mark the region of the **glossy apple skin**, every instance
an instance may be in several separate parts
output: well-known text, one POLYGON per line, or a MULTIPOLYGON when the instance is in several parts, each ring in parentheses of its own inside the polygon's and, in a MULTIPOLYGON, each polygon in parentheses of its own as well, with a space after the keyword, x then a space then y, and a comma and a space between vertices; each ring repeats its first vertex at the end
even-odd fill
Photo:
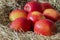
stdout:
POLYGON ((37 11, 32 11, 34 12, 30 12, 27 17, 28 20, 30 20, 34 23, 39 20, 44 19, 46 18, 42 15, 43 14, 37 11))
POLYGON ((53 9, 46 9, 43 13, 44 16, 48 19, 53 20, 51 21, 56 22, 58 20, 59 12, 57 10, 53 9))
POLYGON ((14 10, 13 9, 9 16, 9 18, 12 22, 13 21, 16 19, 21 17, 26 18, 27 16, 27 12, 23 10, 17 9, 14 10))
POLYGON ((18 18, 13 21, 12 22, 10 25, 10 27, 11 29, 19 32, 20 31, 25 31, 23 32, 30 31, 31 30, 30 23, 26 18, 18 18))
POLYGON ((45 9, 53 9, 52 5, 50 3, 46 2, 41 2, 42 9, 42 13, 45 9))
POLYGON ((53 24, 55 23, 48 19, 42 19, 44 20, 40 20, 35 23, 34 28, 34 32, 37 34, 41 34, 45 36, 49 36, 53 35, 57 32, 57 28, 55 24, 53 24))
POLYGON ((39 20, 44 19, 46 18, 42 15, 43 14, 37 11, 32 11, 34 12, 30 12, 27 17, 28 20, 30 20, 34 23, 39 20))
POLYGON ((28 12, 30 12, 37 11, 42 12, 42 8, 39 2, 32 1, 25 4, 27 5, 24 6, 24 10, 28 12))

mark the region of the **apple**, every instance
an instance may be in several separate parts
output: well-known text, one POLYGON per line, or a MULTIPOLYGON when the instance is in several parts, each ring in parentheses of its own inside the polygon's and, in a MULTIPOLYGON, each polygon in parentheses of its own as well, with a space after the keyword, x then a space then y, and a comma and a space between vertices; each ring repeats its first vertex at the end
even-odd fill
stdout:
POLYGON ((41 2, 42 9, 42 13, 45 9, 51 9, 49 8, 53 9, 52 5, 50 3, 46 2, 41 2))
POLYGON ((13 21, 12 22, 10 25, 10 28, 13 30, 18 31, 22 31, 27 32, 25 31, 30 31, 31 27, 30 26, 30 22, 25 18, 18 18, 13 21))
POLYGON ((34 23, 39 20, 44 19, 46 18, 42 15, 43 14, 37 11, 32 11, 34 12, 30 12, 27 17, 28 20, 30 20, 34 23))
POLYGON ((44 10, 43 14, 46 18, 51 20, 55 22, 58 20, 59 12, 57 10, 53 9, 48 9, 44 10))
POLYGON ((25 4, 27 5, 24 6, 24 10, 28 12, 30 12, 37 11, 42 12, 42 8, 39 2, 32 1, 25 4))
POLYGON ((16 19, 21 17, 26 18, 27 16, 27 14, 24 10, 16 9, 14 10, 10 13, 9 18, 12 22, 13 21, 16 19))
POLYGON ((46 36, 50 36, 56 34, 57 30, 57 28, 54 22, 48 19, 42 19, 44 20, 40 20, 35 23, 34 28, 34 33, 38 34, 41 35, 39 34, 46 36))

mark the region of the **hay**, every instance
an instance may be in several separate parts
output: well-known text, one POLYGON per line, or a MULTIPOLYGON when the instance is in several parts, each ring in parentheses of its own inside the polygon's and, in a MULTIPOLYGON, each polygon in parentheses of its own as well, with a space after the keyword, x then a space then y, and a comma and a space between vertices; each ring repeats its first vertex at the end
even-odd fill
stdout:
POLYGON ((10 30, 8 26, 4 26, 0 24, 0 40, 60 40, 60 33, 55 34, 57 35, 49 36, 37 35, 34 33, 30 31, 29 31, 25 33, 19 32, 19 33, 11 30, 11 28, 10 30))
MULTIPOLYGON (((22 1, 18 0, 0 0, 0 40, 60 40, 60 32, 59 34, 60 30, 60 21, 56 22, 56 23, 58 30, 57 29, 58 33, 57 34, 49 37, 50 36, 37 35, 34 33, 30 31, 25 33, 19 32, 19 33, 12 30, 8 27, 8 26, 10 22, 8 17, 10 12, 12 12, 10 11, 19 7, 21 9, 23 9, 23 6, 26 5, 24 4, 30 0, 26 1, 28 0, 20 0, 22 1)), ((38 0, 41 1, 46 1, 52 4, 53 7, 60 12, 60 1, 58 0, 38 0)))

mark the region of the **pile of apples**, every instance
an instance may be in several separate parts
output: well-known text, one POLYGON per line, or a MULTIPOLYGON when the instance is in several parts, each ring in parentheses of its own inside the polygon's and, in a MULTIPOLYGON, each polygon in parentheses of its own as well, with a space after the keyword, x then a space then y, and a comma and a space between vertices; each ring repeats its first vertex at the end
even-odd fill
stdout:
POLYGON ((9 18, 12 22, 11 21, 10 27, 12 30, 19 31, 24 31, 25 32, 30 31, 34 31, 34 33, 39 34, 45 35, 46 36, 50 36, 56 34, 57 30, 57 28, 55 22, 59 20, 60 16, 59 12, 52 7, 50 3, 45 2, 41 2, 31 1, 27 3, 25 4, 27 5, 25 5, 23 10, 19 9, 16 9, 12 10, 12 11, 9 16, 9 18))

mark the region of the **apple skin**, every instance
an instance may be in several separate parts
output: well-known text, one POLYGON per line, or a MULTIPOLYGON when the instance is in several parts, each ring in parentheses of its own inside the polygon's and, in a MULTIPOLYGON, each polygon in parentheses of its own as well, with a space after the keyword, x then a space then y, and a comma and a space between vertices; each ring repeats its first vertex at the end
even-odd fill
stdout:
POLYGON ((45 36, 50 36, 56 34, 57 30, 57 28, 53 21, 52 21, 48 19, 42 19, 44 20, 40 20, 35 23, 34 27, 34 31, 35 33, 40 35, 41 34, 45 36))
POLYGON ((32 1, 25 4, 27 5, 24 6, 24 10, 28 12, 30 12, 37 11, 42 12, 42 8, 39 2, 32 1))
POLYGON ((27 12, 23 10, 17 9, 14 10, 13 9, 9 16, 9 18, 12 22, 13 21, 16 19, 21 17, 26 18, 27 16, 27 12))
POLYGON ((30 24, 31 28, 31 31, 35 30, 34 29, 34 25, 33 21, 29 20, 28 20, 30 24))
POLYGON ((34 12, 30 12, 27 17, 28 20, 30 20, 34 23, 39 20, 44 19, 46 18, 42 15, 43 14, 37 11, 32 11, 34 12))
POLYGON ((52 5, 50 3, 46 2, 41 2, 42 9, 42 13, 45 9, 53 9, 52 5))
POLYGON ((53 20, 51 21, 56 22, 57 21, 59 16, 59 12, 57 10, 53 9, 46 9, 45 11, 44 9, 43 15, 48 19, 53 20))
POLYGON ((19 32, 20 31, 25 31, 23 32, 30 31, 31 30, 30 23, 26 18, 18 18, 13 21, 12 22, 10 25, 10 27, 11 29, 19 32))

